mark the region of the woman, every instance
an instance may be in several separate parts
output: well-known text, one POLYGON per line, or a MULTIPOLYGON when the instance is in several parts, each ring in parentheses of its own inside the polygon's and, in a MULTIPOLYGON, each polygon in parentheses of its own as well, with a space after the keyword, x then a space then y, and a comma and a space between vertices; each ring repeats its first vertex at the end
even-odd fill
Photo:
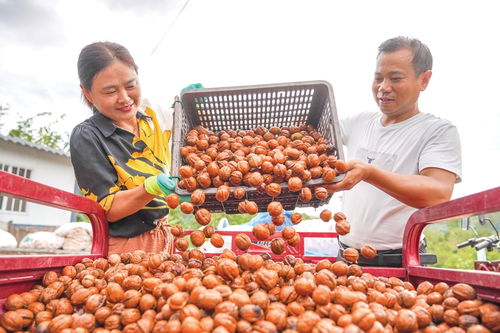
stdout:
POLYGON ((172 115, 158 114, 148 106, 141 103, 141 89, 138 77, 138 68, 128 50, 119 44, 108 42, 98 42, 83 47, 78 60, 78 70, 80 85, 85 102, 94 111, 91 117, 75 127, 70 138, 71 157, 78 184, 83 194, 87 197, 98 202, 104 208, 109 224, 109 254, 128 252, 140 249, 149 252, 173 252, 173 237, 165 224, 168 210, 164 197, 173 191, 172 183, 166 175, 170 166, 170 152, 169 145, 171 125, 167 121, 172 115))

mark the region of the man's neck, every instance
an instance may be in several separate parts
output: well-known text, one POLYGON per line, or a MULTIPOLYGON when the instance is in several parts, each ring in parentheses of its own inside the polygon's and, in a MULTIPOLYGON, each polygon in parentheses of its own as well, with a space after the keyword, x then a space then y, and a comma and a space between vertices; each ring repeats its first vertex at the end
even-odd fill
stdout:
POLYGON ((411 118, 421 112, 420 111, 417 107, 416 109, 410 112, 406 112, 402 114, 396 115, 391 115, 383 114, 381 120, 381 125, 386 126, 402 122, 406 120, 411 118))

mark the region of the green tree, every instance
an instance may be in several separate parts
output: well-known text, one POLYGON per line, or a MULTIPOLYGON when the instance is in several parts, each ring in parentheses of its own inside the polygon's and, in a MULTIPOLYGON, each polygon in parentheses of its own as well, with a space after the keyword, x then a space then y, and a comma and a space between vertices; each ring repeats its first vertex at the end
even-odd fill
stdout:
POLYGON ((51 128, 65 117, 63 114, 59 119, 49 121, 44 125, 38 128, 33 128, 33 122, 35 119, 39 119, 43 117, 49 117, 53 118, 51 112, 41 112, 32 117, 30 117, 25 119, 21 117, 21 120, 17 121, 17 127, 9 131, 8 135, 12 137, 23 139, 27 141, 43 145, 51 148, 63 150, 67 150, 69 145, 69 137, 67 134, 63 136, 51 128))

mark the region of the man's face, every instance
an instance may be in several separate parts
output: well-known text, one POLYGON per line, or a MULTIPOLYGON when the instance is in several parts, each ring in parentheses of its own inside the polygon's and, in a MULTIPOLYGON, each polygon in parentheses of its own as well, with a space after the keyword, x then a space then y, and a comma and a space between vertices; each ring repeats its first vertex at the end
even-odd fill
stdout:
POLYGON ((407 49, 400 50, 388 53, 383 52, 378 56, 374 78, 372 86, 373 95, 380 109, 384 115, 385 120, 389 120, 393 122, 399 122, 407 119, 419 112, 417 102, 421 91, 425 90, 431 75, 431 71, 424 72, 417 77, 412 64, 413 54, 411 50, 407 49))

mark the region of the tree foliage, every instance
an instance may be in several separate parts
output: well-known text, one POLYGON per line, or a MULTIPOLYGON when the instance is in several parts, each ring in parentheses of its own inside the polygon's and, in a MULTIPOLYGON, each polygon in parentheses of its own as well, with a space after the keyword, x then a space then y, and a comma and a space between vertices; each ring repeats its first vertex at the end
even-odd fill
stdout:
POLYGON ((8 135, 12 137, 19 138, 34 143, 40 144, 55 149, 66 150, 68 149, 69 141, 68 136, 63 136, 54 130, 53 126, 62 120, 66 115, 62 115, 59 119, 49 121, 44 125, 34 129, 33 123, 35 119, 39 120, 44 117, 52 117, 52 112, 42 112, 26 119, 22 118, 17 123, 17 127, 9 131, 8 135))

